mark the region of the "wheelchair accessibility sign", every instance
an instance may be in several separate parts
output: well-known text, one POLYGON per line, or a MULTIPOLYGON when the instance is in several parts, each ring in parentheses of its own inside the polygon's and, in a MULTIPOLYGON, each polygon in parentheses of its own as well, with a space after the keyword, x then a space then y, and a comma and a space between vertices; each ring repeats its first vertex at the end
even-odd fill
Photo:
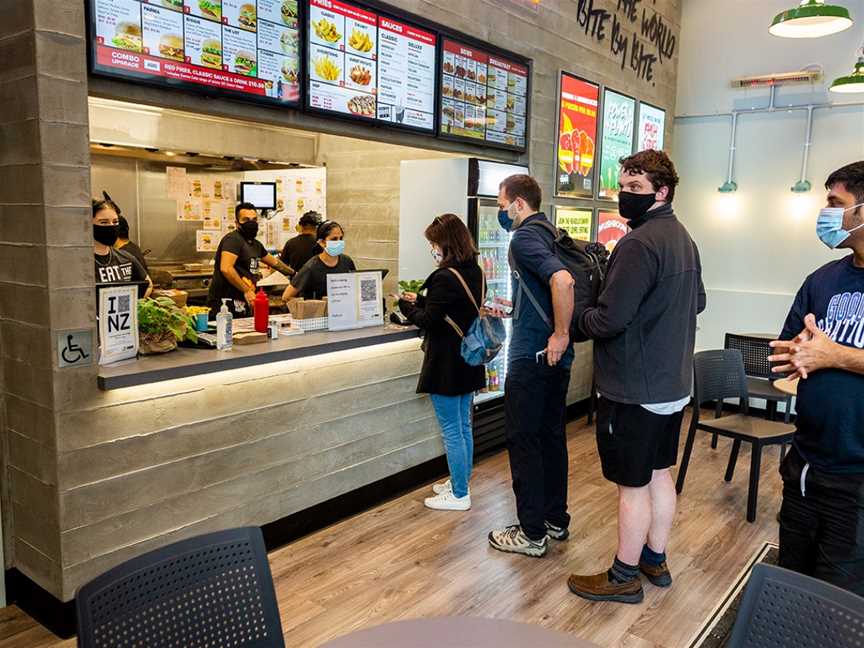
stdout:
POLYGON ((88 330, 80 330, 76 331, 62 331, 57 333, 57 342, 58 364, 59 368, 86 366, 93 364, 92 331, 88 330))

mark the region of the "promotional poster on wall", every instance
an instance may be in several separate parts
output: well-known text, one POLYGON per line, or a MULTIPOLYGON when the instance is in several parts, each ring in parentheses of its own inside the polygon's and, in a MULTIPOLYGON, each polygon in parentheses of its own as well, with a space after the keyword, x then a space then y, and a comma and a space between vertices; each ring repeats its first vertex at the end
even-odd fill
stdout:
POLYGON ((561 78, 559 102, 559 119, 557 145, 556 195, 568 197, 592 198, 594 193, 593 174, 595 162, 597 127, 597 113, 599 101, 599 86, 563 72, 561 78))
POLYGON ((634 139, 635 106, 636 101, 632 98, 607 89, 604 91, 603 124, 601 143, 601 161, 600 165, 599 198, 617 201, 617 197, 619 192, 618 181, 620 166, 619 160, 632 154, 634 139))

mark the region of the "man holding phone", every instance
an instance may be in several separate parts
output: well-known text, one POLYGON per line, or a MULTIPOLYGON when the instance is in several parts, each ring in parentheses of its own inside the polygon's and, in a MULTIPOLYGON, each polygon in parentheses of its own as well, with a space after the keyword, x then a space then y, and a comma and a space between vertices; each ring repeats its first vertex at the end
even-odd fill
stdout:
MULTIPOLYGON (((519 524, 490 532, 488 537, 491 547, 501 551, 539 557, 547 552, 548 537, 558 540, 567 539, 570 517, 567 511, 568 457, 565 430, 566 397, 574 351, 568 334, 574 307, 573 277, 556 255, 546 216, 539 210, 542 197, 539 185, 532 177, 520 174, 508 177, 501 183, 498 200, 499 222, 503 228, 514 231, 510 248, 515 304, 512 309, 513 327, 509 348, 509 366, 505 389, 505 428, 519 524)), ((510 304, 492 304, 490 315, 506 317, 510 304)))

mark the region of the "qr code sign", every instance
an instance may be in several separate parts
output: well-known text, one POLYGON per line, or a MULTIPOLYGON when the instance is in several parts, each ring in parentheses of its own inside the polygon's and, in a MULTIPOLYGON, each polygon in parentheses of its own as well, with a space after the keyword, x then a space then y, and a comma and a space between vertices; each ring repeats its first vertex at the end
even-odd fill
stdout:
POLYGON ((128 295, 122 295, 118 297, 118 311, 123 312, 129 312, 131 309, 131 297, 128 295))
POLYGON ((377 281, 373 279, 360 280, 360 285, 361 301, 366 302, 375 301, 377 297, 377 281))

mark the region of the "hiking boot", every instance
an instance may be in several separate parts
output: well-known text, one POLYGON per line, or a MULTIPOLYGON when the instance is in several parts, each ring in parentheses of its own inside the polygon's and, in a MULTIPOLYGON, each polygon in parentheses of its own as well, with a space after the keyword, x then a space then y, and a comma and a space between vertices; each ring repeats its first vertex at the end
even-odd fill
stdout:
POLYGON ((648 579, 654 585, 660 587, 667 587, 671 586, 672 582, 671 574, 665 561, 658 565, 653 565, 644 561, 640 561, 639 566, 640 570, 648 579))
POLYGON ((504 552, 521 554, 533 557, 541 557, 545 555, 548 547, 547 540, 547 535, 538 541, 531 540, 524 532, 520 525, 512 525, 504 529, 491 531, 488 536, 489 543, 495 549, 504 552))
POLYGON ((460 498, 456 497, 452 492, 448 490, 432 497, 424 499, 424 505, 428 508, 436 510, 459 511, 468 511, 471 507, 471 502, 470 495, 460 498))
POLYGON ((559 527, 546 521, 544 522, 546 530, 547 536, 552 539, 558 541, 563 541, 568 539, 570 535, 568 527, 559 527))
POLYGON ((605 571, 599 574, 585 576, 573 574, 568 578, 568 588, 576 595, 592 601, 604 601, 634 604, 642 602, 644 597, 641 581, 638 577, 630 581, 620 582, 610 580, 608 573, 605 571))

